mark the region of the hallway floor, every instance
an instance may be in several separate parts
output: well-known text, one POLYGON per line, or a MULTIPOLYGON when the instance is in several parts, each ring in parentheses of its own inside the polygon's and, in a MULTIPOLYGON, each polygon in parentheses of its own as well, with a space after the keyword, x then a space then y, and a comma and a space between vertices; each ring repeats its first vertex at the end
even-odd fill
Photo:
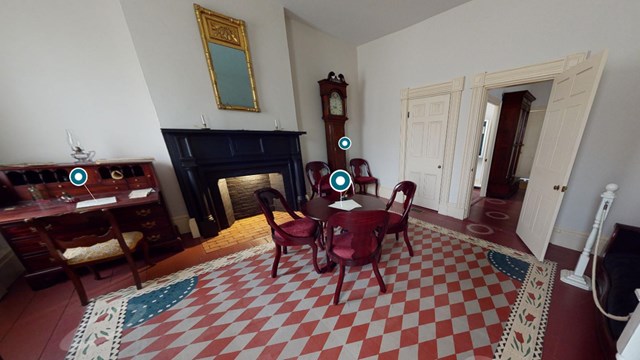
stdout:
MULTIPOLYGON (((67 281, 37 292, 31 290, 23 279, 19 279, 0 302, 0 355, 4 360, 21 359, 63 359, 84 311, 71 284, 67 281)), ((546 257, 558 263, 546 334, 544 339, 543 356, 544 360, 605 359, 599 347, 596 326, 595 309, 590 293, 562 283, 559 279, 559 270, 574 267, 579 253, 551 244, 546 257)), ((503 200, 483 198, 472 206, 469 218, 463 221, 439 215, 433 211, 416 207, 412 212, 413 217, 522 251, 527 251, 525 246, 515 234, 514 230, 522 200, 522 193, 511 199, 503 200)), ((199 239, 185 239, 185 250, 179 253, 155 254, 156 266, 141 269, 141 277, 143 281, 154 278, 263 243, 268 240, 255 240, 232 244, 207 253, 199 239)), ((103 280, 95 280, 88 272, 82 279, 90 298, 134 284, 126 265, 122 263, 102 270, 103 280)))

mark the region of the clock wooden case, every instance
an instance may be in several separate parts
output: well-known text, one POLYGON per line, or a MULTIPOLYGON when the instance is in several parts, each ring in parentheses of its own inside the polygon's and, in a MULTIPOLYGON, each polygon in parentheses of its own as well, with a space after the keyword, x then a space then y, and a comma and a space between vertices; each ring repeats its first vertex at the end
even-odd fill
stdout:
POLYGON ((346 90, 348 85, 341 73, 337 77, 334 72, 330 72, 327 78, 319 81, 321 101, 322 105, 322 117, 325 123, 326 142, 328 162, 329 166, 332 170, 342 169, 347 170, 346 157, 346 152, 338 147, 338 140, 345 135, 345 123, 348 119, 346 102, 347 94, 346 90))

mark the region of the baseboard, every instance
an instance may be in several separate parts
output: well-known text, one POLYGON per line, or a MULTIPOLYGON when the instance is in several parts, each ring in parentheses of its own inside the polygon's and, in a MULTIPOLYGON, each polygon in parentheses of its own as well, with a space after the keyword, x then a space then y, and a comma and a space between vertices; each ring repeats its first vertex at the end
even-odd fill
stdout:
POLYGON ((438 214, 455 218, 459 220, 463 220, 464 216, 464 209, 456 207, 455 204, 451 203, 447 204, 441 205, 438 211, 438 214))
POLYGON ((190 233, 191 231, 189 223, 190 219, 188 215, 183 215, 179 216, 176 216, 172 218, 173 223, 178 227, 178 230, 180 234, 190 233))
MULTIPOLYGON (((583 250, 587 240, 589 236, 589 233, 581 232, 554 227, 551 237, 550 242, 555 245, 563 247, 569 249, 581 252, 583 250)), ((609 237, 601 236, 600 241, 598 254, 605 247, 609 237)))

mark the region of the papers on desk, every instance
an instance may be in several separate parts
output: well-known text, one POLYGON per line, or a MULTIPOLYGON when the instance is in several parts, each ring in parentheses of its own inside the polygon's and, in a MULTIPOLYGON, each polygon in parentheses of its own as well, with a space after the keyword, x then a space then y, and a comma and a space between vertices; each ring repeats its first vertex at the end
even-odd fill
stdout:
POLYGON ((105 205, 117 202, 116 198, 117 197, 113 196, 111 197, 101 198, 83 201, 78 202, 76 205, 76 209, 78 209, 96 206, 105 205))
POLYGON ((154 191, 152 188, 147 188, 145 189, 133 190, 129 195, 129 199, 143 198, 148 196, 150 193, 154 191))
POLYGON ((358 208, 362 206, 355 201, 350 199, 349 200, 337 201, 334 203, 329 205, 329 207, 343 210, 350 211, 356 208, 358 208))

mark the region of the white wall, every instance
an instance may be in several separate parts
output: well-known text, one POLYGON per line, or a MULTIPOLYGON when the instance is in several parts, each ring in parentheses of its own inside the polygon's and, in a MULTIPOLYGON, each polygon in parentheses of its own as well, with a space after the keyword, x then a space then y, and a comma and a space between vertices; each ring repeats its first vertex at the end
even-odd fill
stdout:
POLYGON ((285 130, 298 130, 295 108, 283 7, 272 1, 200 1, 202 6, 246 21, 261 113, 217 110, 192 3, 177 1, 114 1, 101 0, 88 3, 71 0, 50 2, 15 1, 4 3, 0 18, 0 44, 3 50, 0 56, 0 163, 33 162, 67 162, 71 160, 64 129, 71 128, 89 150, 95 150, 98 158, 137 157, 154 157, 170 212, 179 225, 186 225, 187 212, 159 128, 192 128, 200 123, 200 115, 205 114, 211 128, 272 130, 276 118, 285 130))
POLYGON ((0 14, 0 137, 0 163, 37 162, 71 162, 70 151, 66 141, 65 128, 72 129, 88 150, 95 150, 98 158, 139 157, 155 157, 157 170, 172 214, 178 216, 186 212, 160 131, 160 127, 119 3, 107 0, 86 2, 77 0, 42 2, 16 0, 3 2, 0 14))
POLYGON ((355 46, 321 32, 307 25, 288 14, 286 21, 292 72, 297 117, 299 122, 299 129, 308 133, 302 137, 302 144, 303 162, 314 161, 327 161, 325 129, 322 113, 318 81, 326 78, 329 72, 333 71, 337 74, 342 73, 349 84, 347 88, 347 115, 349 119, 346 123, 346 135, 352 139, 352 146, 347 154, 347 158, 360 157, 362 152, 361 121, 359 114, 359 97, 357 75, 357 52, 355 46))
POLYGON ((7 290, 11 285, 19 276, 24 270, 24 268, 7 243, 1 233, 0 236, 0 299, 7 293, 7 290))
MULTIPOLYGON (((628 155, 639 154, 637 137, 640 132, 640 104, 637 100, 640 93, 640 29, 637 25, 637 16, 640 12, 640 2, 633 0, 617 1, 614 6, 607 2, 574 0, 511 1, 507 0, 474 0, 406 29, 358 47, 358 67, 363 103, 363 155, 371 161, 374 168, 398 169, 398 140, 400 128, 400 89, 441 82, 463 75, 470 79, 477 73, 502 70, 558 59, 572 53, 589 50, 597 51, 609 48, 609 59, 590 116, 556 225, 560 229, 588 232, 599 202, 599 195, 609 181, 621 184, 620 196, 614 205, 604 232, 609 233, 614 222, 618 221, 638 224, 637 212, 640 196, 630 181, 640 179, 638 159, 628 155)), ((463 144, 469 117, 471 81, 467 81, 467 88, 463 94, 450 201, 456 201, 458 196, 463 144)), ((381 186, 391 186, 396 180, 396 172, 380 173, 381 186)), ((581 247, 580 241, 557 239, 558 244, 569 247, 581 247)))
POLYGON ((235 129, 274 130, 274 120, 278 119, 284 130, 298 130, 294 103, 293 90, 283 7, 274 0, 252 0, 238 1, 208 0, 198 1, 198 4, 210 10, 245 21, 261 113, 217 109, 216 103, 192 2, 172 0, 147 0, 133 1, 121 0, 124 13, 160 123, 163 128, 193 128, 201 124, 200 117, 203 113, 208 120, 209 127, 215 129, 235 129))

